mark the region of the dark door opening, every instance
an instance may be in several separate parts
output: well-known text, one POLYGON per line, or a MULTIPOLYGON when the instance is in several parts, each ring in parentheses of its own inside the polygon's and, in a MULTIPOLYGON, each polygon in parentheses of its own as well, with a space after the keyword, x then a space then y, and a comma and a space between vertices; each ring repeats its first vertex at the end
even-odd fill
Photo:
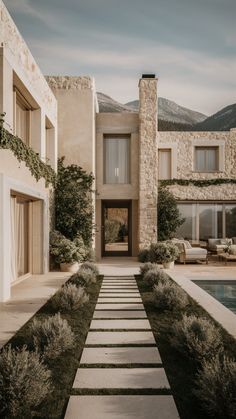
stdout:
POLYGON ((103 201, 102 204, 102 256, 132 256, 132 221, 131 217, 132 205, 132 201, 111 200, 109 201, 103 201))

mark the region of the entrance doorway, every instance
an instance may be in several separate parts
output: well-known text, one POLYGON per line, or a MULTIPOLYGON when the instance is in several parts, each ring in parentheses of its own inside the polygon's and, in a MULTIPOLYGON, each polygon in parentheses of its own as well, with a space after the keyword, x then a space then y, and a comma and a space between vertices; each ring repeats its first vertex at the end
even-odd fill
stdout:
POLYGON ((102 203, 102 256, 132 256, 132 220, 131 216, 132 208, 132 201, 114 200, 104 201, 102 203))

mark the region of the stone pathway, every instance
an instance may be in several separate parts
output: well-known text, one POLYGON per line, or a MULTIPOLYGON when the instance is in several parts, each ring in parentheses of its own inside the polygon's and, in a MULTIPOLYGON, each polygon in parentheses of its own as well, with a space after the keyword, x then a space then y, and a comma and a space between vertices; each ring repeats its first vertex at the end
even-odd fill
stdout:
POLYGON ((109 277, 105 276, 103 281, 93 318, 82 355, 79 367, 76 374, 72 390, 73 394, 70 398, 66 412, 65 419, 158 419, 178 419, 179 417, 161 359, 141 298, 136 281, 133 277, 109 277))

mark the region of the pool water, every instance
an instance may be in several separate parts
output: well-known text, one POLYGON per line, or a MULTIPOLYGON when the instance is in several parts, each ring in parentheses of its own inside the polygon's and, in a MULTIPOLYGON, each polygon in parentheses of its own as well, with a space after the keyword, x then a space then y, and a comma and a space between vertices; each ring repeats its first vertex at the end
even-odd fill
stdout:
POLYGON ((236 281, 232 280, 194 280, 193 282, 212 296, 216 299, 226 307, 236 314, 236 281))

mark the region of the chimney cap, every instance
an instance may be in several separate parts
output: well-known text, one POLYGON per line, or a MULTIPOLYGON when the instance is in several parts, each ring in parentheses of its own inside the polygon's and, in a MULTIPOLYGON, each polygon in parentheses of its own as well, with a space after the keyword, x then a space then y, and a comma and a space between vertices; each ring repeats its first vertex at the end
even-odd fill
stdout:
POLYGON ((142 75, 142 79, 155 79, 156 77, 156 75, 154 73, 150 74, 151 73, 145 74, 147 73, 143 74, 142 75))

